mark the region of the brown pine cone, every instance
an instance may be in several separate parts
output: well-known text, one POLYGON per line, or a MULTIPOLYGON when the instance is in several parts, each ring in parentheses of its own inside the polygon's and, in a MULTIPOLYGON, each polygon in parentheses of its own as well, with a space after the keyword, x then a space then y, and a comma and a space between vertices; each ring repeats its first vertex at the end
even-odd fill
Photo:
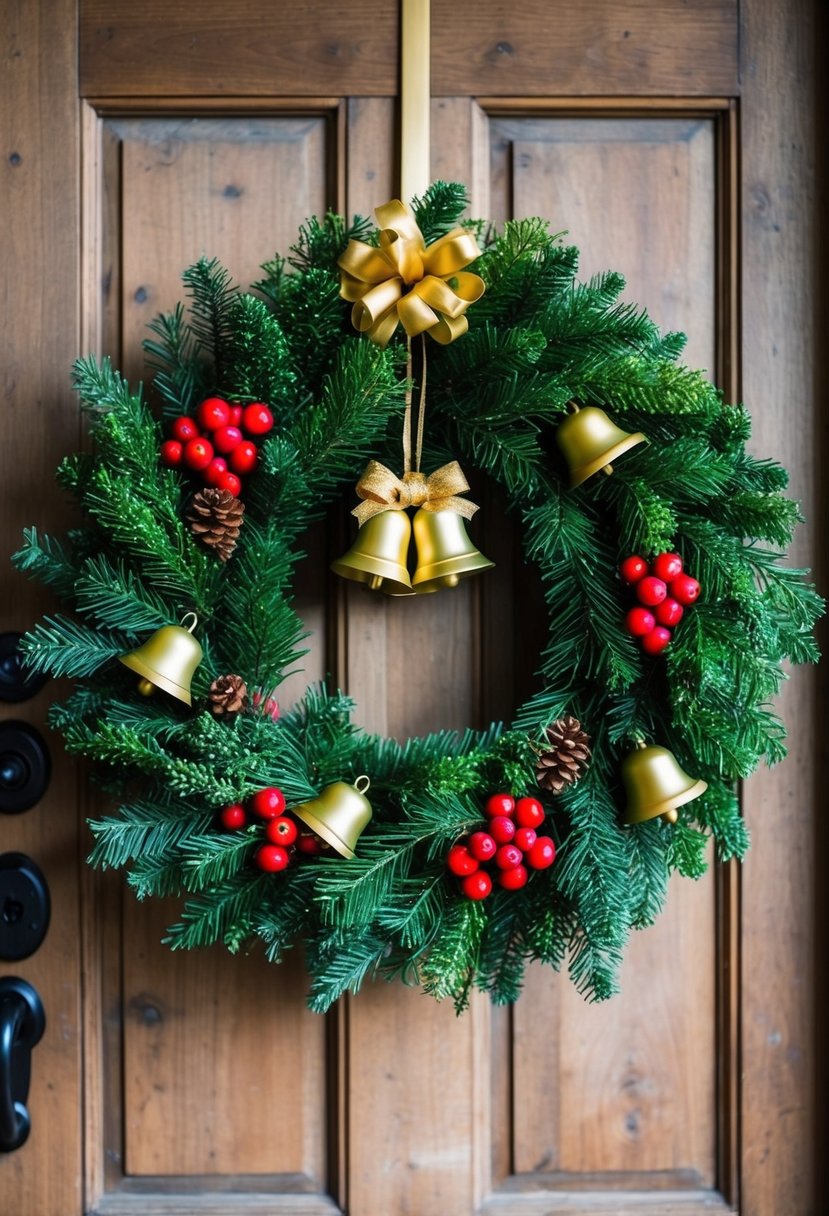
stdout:
POLYGON ((247 687, 242 677, 234 674, 220 676, 210 684, 209 695, 212 712, 218 716, 235 714, 247 707, 248 702, 247 687))
POLYGON ((228 491, 215 488, 207 488, 196 493, 188 506, 186 518, 191 531, 206 545, 215 549, 221 561, 226 562, 233 553, 241 529, 245 507, 243 503, 228 491))
POLYGON ((541 788, 558 794, 567 786, 577 781, 582 775, 591 759, 590 737, 582 730, 580 722, 574 717, 567 715, 547 728, 546 735, 549 750, 539 752, 536 769, 536 779, 541 788))

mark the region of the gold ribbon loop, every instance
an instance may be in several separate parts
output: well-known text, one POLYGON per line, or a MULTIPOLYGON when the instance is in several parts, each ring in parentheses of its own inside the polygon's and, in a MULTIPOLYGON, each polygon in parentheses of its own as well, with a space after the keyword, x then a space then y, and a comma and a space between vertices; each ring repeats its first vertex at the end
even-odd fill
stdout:
POLYGON ((408 507, 419 507, 432 512, 450 510, 469 520, 479 507, 468 499, 458 497, 470 488, 458 461, 452 461, 442 466, 429 475, 417 472, 406 472, 402 479, 380 462, 371 459, 367 465, 356 487, 356 492, 363 501, 351 511, 361 526, 375 515, 387 510, 402 510, 408 507))
POLYGON ((380 229, 378 248, 352 239, 337 262, 342 270, 340 296, 353 304, 352 324, 382 348, 387 344, 399 323, 410 337, 429 332, 439 343, 447 344, 468 329, 463 313, 484 293, 485 285, 480 276, 462 269, 481 254, 474 237, 464 229, 458 228, 440 238, 427 248, 410 207, 399 200, 393 200, 375 209, 380 229))

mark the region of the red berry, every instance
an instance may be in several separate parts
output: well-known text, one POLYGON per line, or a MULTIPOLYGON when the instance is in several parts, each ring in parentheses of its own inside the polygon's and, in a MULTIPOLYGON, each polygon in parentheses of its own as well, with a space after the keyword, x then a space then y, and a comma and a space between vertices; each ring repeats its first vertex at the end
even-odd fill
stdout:
POLYGON ((502 870, 510 870, 521 864, 523 859, 522 851, 515 844, 504 844, 497 851, 495 855, 495 862, 498 868, 502 870))
POLYGON ((528 880, 528 872, 526 868, 522 863, 508 870, 499 873, 498 878, 499 885, 503 888, 509 890, 516 890, 525 886, 528 880))
POLYGON ((552 865, 555 859, 556 851, 553 839, 547 836, 539 836, 535 843, 526 855, 526 861, 531 868, 539 870, 547 868, 552 865))
POLYGON ((255 444, 248 440, 244 440, 232 449, 229 459, 230 468, 237 474, 244 475, 253 471, 257 463, 257 449, 255 444))
POLYGON ((643 637, 651 632, 655 626, 656 622, 654 614, 644 607, 636 606, 628 611, 625 618, 626 628, 633 637, 643 637))
POLYGON ((241 427, 242 419, 244 411, 242 405, 232 405, 230 408, 230 415, 229 424, 235 427, 241 427))
POLYGON ((450 871, 457 876, 462 877, 472 874, 479 869, 479 861, 471 855, 466 845, 458 843, 451 847, 447 856, 447 865, 450 871))
POLYGON ((243 409, 241 426, 250 435, 265 435, 273 428, 274 422, 273 415, 266 405, 262 403, 253 403, 243 409))
POLYGON ((680 555, 676 553, 662 553, 655 558, 652 564, 652 571, 654 575, 667 583, 671 582, 683 571, 683 561, 680 555))
POLYGON ((479 870, 464 877, 461 882, 462 889, 467 898, 474 900, 483 900, 489 895, 492 889, 492 880, 485 871, 479 870))
POLYGON ((241 430, 237 426, 231 425, 225 425, 214 431, 212 439, 216 450, 225 455, 230 453, 242 442, 243 438, 241 430))
POLYGON ((222 457, 214 457, 205 469, 203 473, 203 479, 206 484, 210 486, 217 486, 219 478, 227 472, 227 461, 222 457))
POLYGON ((487 801, 484 808, 486 816, 490 818, 497 816, 512 816, 515 808, 515 800, 512 795, 505 793, 498 793, 490 796, 487 801))
POLYGON ((170 429, 172 437, 183 444, 199 436, 199 429, 194 419, 187 416, 179 416, 172 424, 170 429))
POLYGON ((545 811, 542 804, 536 799, 532 797, 524 797, 518 800, 516 807, 516 820, 520 827, 536 829, 544 821, 545 811))
POLYGON ((293 844, 297 840, 298 830, 297 825, 293 819, 284 815, 280 815, 275 818, 270 819, 265 828, 265 834, 268 840, 275 844, 286 846, 293 844))
POLYGON ((280 872, 287 868, 290 858, 286 849, 278 845, 268 844, 261 846, 254 855, 254 861, 259 868, 267 872, 280 872))
POLYGON ((660 604, 656 608, 654 614, 658 623, 663 626, 672 627, 678 624, 684 614, 684 610, 681 604, 675 599, 669 596, 660 604))
POLYGON ((620 566, 620 573, 625 582, 632 584, 637 582, 648 573, 648 566, 646 561, 641 556, 633 555, 625 559, 620 566))
POLYGON ((196 418, 203 428, 208 431, 214 431, 229 424, 231 413, 231 407, 226 401, 217 397, 211 397, 202 401, 198 408, 196 418))
POLYGON ((162 443, 160 450, 160 457, 162 462, 165 466, 170 468, 178 466, 181 462, 183 449, 183 445, 179 440, 171 439, 162 443))
POLYGON ((237 803, 223 808, 220 818, 223 827, 229 830, 234 830, 244 826, 246 822, 246 813, 244 808, 241 804, 237 803))
POLYGON ((272 819, 282 814, 285 807, 285 799, 282 791, 275 787, 268 787, 254 794, 249 803, 252 812, 264 819, 272 819))
POLYGON ((671 585, 671 590, 673 597, 683 605, 690 605, 698 598, 701 589, 698 581, 689 575, 682 573, 675 578, 671 585))
POLYGON ((535 844, 537 837, 535 829, 527 827, 521 827, 515 832, 514 842, 523 852, 527 852, 535 844))
POLYGON ((242 484, 241 480, 236 474, 229 472, 224 472, 217 477, 215 484, 216 488, 229 491, 234 497, 238 497, 242 489, 242 484))
POLYGON ((298 851, 306 855, 319 855, 322 850, 322 842, 315 834, 308 832, 302 832, 299 836, 296 845, 298 851))
POLYGON ((188 441, 185 445, 183 451, 183 462, 191 469, 195 471, 206 469, 213 459, 214 455, 213 445, 205 437, 198 437, 188 441))
POLYGON ((641 603, 650 606, 654 606, 664 600, 667 595, 667 588, 664 581, 653 576, 646 576, 636 586, 636 594, 641 603))
POLYGON ((660 653, 669 645, 672 636, 670 630, 662 626, 657 625, 649 634, 642 638, 641 643, 643 650, 650 655, 656 655, 660 653))
POLYGON ((492 817, 489 824, 489 831, 498 844, 505 844, 512 840, 516 831, 516 826, 511 817, 503 815, 492 817))
POLYGON ((468 842, 469 852, 479 861, 488 861, 494 856, 498 846, 493 836, 481 830, 470 835, 468 842))

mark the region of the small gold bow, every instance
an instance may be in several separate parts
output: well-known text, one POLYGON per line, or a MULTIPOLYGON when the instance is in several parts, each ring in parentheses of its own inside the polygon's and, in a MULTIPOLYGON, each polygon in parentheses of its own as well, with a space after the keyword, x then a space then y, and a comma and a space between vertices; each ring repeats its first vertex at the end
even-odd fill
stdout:
POLYGON ((375 209, 380 229, 378 248, 352 239, 337 262, 342 271, 340 297, 353 303, 352 320, 354 327, 384 348, 400 322, 409 337, 427 333, 444 346, 467 331, 466 309, 484 294, 485 285, 480 276, 462 269, 481 254, 473 235, 461 228, 456 228, 427 247, 410 207, 399 200, 393 200, 375 209))
POLYGON ((356 486, 356 492, 363 501, 351 511, 361 526, 373 516, 387 510, 402 510, 408 507, 420 506, 431 512, 450 510, 468 519, 478 510, 478 506, 468 499, 456 497, 470 488, 457 461, 449 462, 428 475, 418 472, 406 472, 401 480, 388 467, 377 461, 370 460, 356 486))

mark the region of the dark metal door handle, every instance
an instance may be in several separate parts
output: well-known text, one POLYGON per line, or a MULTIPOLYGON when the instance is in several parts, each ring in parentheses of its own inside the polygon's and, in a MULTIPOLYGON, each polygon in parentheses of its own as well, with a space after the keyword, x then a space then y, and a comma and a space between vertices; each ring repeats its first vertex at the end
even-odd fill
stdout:
POLYGON ((26 1104, 29 1088, 32 1048, 41 1040, 45 1027, 45 1015, 42 1003, 36 990, 24 980, 16 977, 3 977, 0 981, 0 1152, 10 1152, 22 1146, 29 1134, 31 1121, 26 1104))

